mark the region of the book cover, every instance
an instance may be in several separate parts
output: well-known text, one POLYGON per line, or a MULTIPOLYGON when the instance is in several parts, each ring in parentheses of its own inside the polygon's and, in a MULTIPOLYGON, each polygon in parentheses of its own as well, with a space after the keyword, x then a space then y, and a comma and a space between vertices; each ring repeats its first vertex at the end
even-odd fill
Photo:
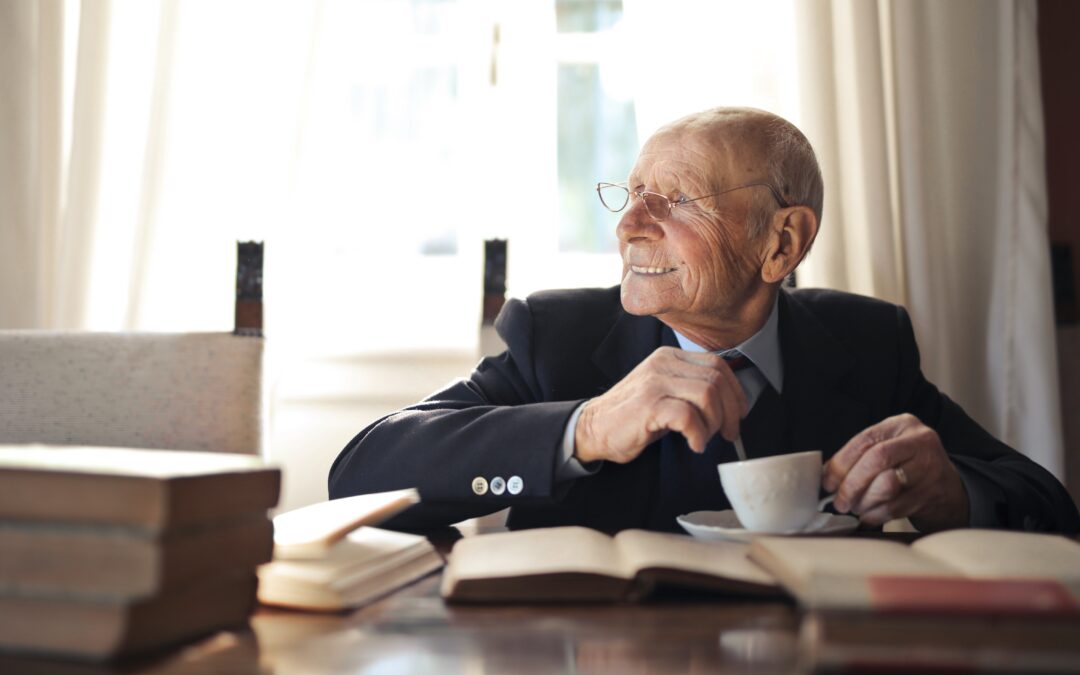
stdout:
POLYGON ((105 661, 149 651, 188 640, 212 631, 244 623, 255 603, 256 579, 250 572, 245 575, 205 579, 137 602, 89 601, 58 597, 42 598, 15 596, 0 596, 0 650, 21 654, 45 655, 93 661, 105 661))
POLYGON ((227 520, 268 510, 277 504, 280 488, 280 470, 266 465, 258 457, 218 453, 72 446, 21 445, 0 447, 0 521, 14 521, 125 526, 153 533, 227 520))
POLYGON ((253 571, 260 564, 270 561, 273 547, 273 526, 264 513, 222 523, 197 526, 156 535, 128 527, 12 522, 0 522, 0 595, 80 597, 86 599, 129 601, 158 594, 196 579, 253 571))

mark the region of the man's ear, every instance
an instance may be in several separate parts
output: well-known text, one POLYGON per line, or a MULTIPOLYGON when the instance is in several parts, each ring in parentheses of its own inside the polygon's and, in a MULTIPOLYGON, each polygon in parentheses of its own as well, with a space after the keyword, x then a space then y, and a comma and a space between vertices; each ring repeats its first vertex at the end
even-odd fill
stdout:
POLYGON ((765 237, 766 245, 762 268, 762 279, 768 283, 780 282, 796 268, 808 251, 817 234, 818 224, 815 214, 808 206, 794 206, 780 209, 774 213, 765 237))

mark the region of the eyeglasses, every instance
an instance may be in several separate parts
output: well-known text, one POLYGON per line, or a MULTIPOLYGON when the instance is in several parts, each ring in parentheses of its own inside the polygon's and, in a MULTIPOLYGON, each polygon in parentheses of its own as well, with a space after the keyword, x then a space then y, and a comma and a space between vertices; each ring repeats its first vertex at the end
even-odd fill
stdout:
POLYGON ((753 183, 734 187, 724 191, 690 199, 683 198, 673 203, 664 195, 655 192, 631 190, 624 184, 618 184, 599 182, 596 188, 599 197, 604 207, 613 212, 621 212, 627 205, 632 193, 644 202, 647 211, 651 217, 658 221, 666 220, 670 215, 672 208, 686 205, 705 198, 719 196, 734 191, 752 187, 764 187, 768 189, 773 197, 782 208, 790 206, 770 183, 753 183))

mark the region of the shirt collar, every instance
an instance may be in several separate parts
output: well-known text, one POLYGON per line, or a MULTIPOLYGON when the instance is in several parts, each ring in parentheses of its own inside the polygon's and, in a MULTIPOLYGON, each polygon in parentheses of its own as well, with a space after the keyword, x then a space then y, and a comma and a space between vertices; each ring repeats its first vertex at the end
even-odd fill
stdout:
MULTIPOLYGON (((770 314, 762 328, 752 336, 734 348, 746 356, 765 377, 768 382, 778 393, 782 393, 783 375, 783 367, 779 340, 778 321, 779 294, 777 295, 770 314)), ((695 352, 703 352, 707 350, 691 341, 678 332, 674 331, 677 341, 682 349, 695 352)), ((722 350, 715 353, 721 356, 732 350, 722 350)))

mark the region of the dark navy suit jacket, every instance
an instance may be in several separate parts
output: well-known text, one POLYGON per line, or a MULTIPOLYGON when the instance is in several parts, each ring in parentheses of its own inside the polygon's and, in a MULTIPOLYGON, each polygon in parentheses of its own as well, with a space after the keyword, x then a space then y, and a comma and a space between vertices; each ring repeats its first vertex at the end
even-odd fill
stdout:
MULTIPOLYGON (((510 528, 580 525, 611 531, 634 527, 677 531, 675 516, 695 510, 728 508, 715 465, 736 458, 730 445, 717 436, 703 456, 690 452, 680 434, 668 434, 628 464, 605 463, 595 475, 557 483, 555 467, 566 423, 578 404, 609 389, 659 346, 676 344, 672 332, 655 318, 629 315, 621 307, 618 288, 546 291, 506 304, 495 325, 509 348, 502 356, 483 359, 472 374, 415 405, 378 420, 358 434, 336 459, 329 476, 330 498, 416 486, 424 502, 395 518, 387 526, 409 529, 433 528, 511 506, 510 528), (520 494, 473 494, 473 478, 521 478, 520 494)), ((779 331, 784 369, 783 394, 767 387, 741 427, 750 457, 817 449, 828 458, 861 430, 892 415, 908 411, 936 430, 969 491, 972 526, 1074 532, 1080 529, 1076 506, 1054 476, 990 435, 923 377, 910 321, 903 307, 838 291, 782 290, 779 302, 779 331)))

